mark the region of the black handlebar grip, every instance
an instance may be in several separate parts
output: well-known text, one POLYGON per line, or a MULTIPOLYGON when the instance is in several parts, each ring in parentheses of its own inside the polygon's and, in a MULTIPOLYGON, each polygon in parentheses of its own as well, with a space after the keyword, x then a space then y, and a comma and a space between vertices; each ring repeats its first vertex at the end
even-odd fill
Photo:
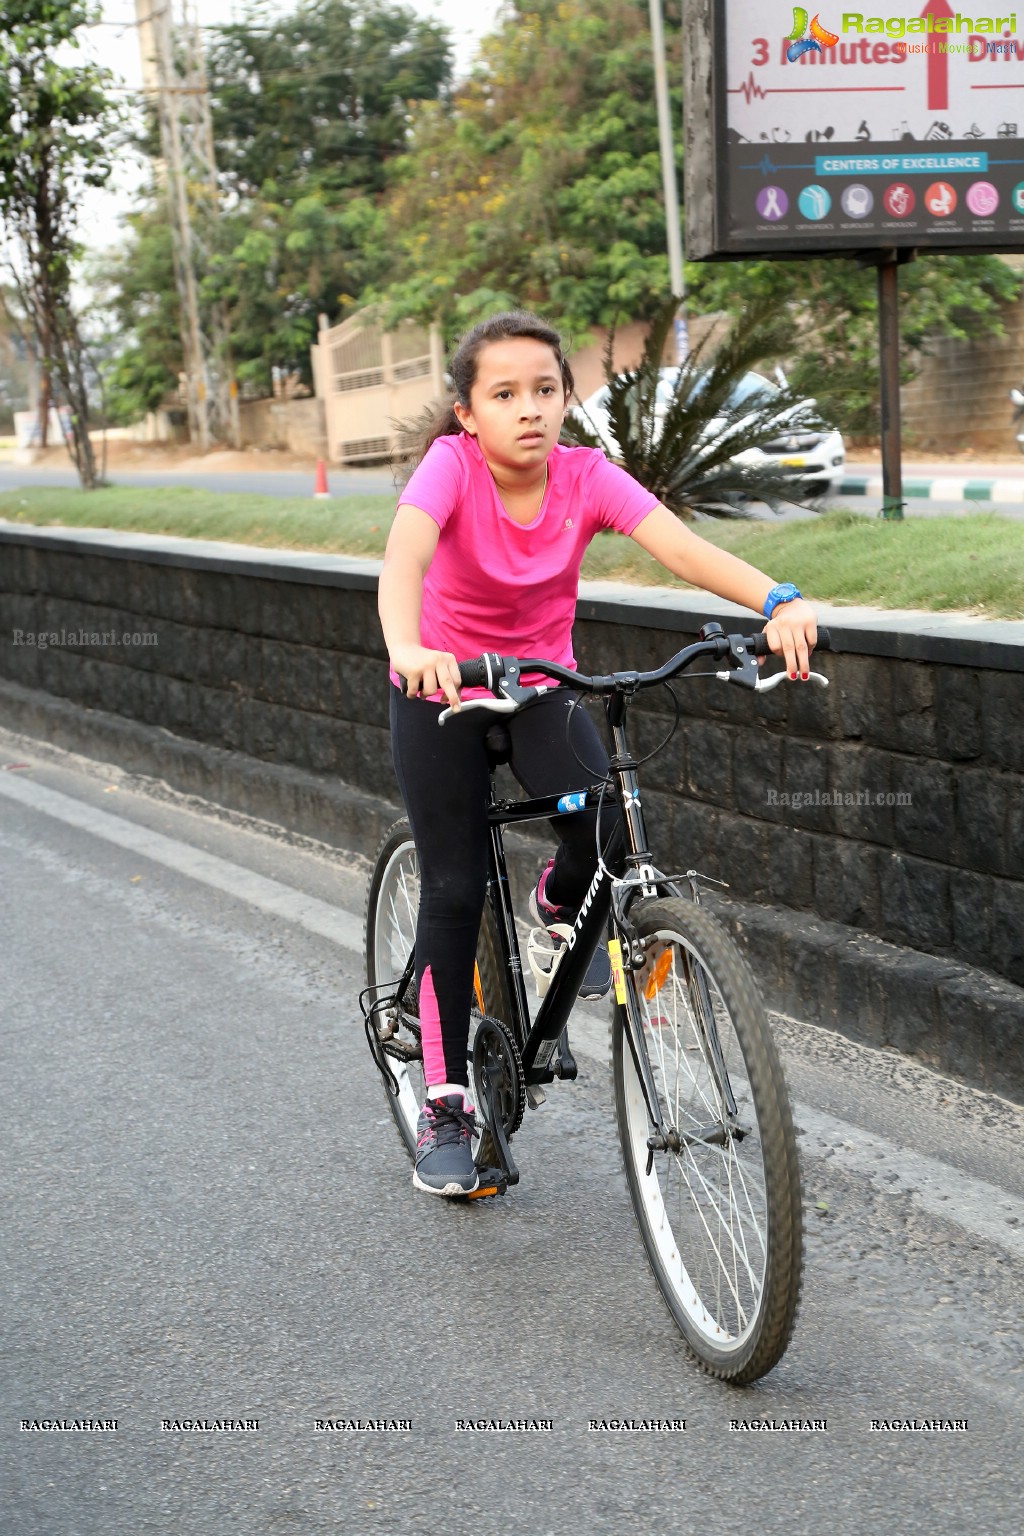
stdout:
MULTIPOLYGON (((817 637, 815 650, 825 651, 832 650, 830 634, 827 628, 819 626, 817 630, 817 637)), ((770 652, 765 631, 763 630, 756 635, 753 649, 756 657, 767 656, 770 652)))
POLYGON ((463 687, 489 687, 489 680, 487 664, 483 657, 477 657, 466 661, 462 661, 457 664, 463 687))

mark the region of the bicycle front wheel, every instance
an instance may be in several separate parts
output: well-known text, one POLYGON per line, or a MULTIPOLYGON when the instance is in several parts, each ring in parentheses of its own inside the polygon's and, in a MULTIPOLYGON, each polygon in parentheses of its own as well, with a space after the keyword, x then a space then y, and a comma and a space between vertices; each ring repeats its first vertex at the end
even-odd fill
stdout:
POLYGON ((612 1045, 616 1113, 628 1187, 643 1242, 658 1285, 691 1353, 709 1373, 736 1384, 748 1384, 768 1372, 783 1355, 794 1325, 802 1277, 803 1252, 801 1186, 793 1123, 784 1077, 751 969, 719 923, 701 908, 676 898, 640 902, 629 915, 646 951, 643 967, 623 975, 634 1001, 666 1131, 664 1146, 650 1146, 653 1131, 622 1003, 616 1004, 612 1045))
MULTIPOLYGON (((376 855, 367 895, 365 942, 368 984, 385 997, 389 987, 397 988, 414 950, 420 895, 419 861, 409 823, 403 819, 389 828, 376 855)), ((402 1003, 394 1003, 384 1015, 394 1032, 384 1046, 398 1090, 385 1083, 387 1102, 409 1156, 415 1156, 417 1118, 426 1095, 416 991, 413 979, 402 1003)), ((474 974, 475 1006, 479 1013, 498 1017, 507 1024, 513 1017, 508 985, 491 907, 485 904, 477 949, 474 974)), ((495 1160, 493 1144, 480 1116, 473 1150, 479 1166, 490 1166, 495 1160)), ((476 1096, 472 1063, 472 1031, 471 1027, 468 1062, 471 1093, 476 1096)))

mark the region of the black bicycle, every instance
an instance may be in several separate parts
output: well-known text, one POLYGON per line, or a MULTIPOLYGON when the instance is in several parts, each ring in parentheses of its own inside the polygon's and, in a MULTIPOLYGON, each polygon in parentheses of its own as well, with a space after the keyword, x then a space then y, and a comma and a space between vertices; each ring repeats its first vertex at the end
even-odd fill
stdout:
MULTIPOLYGON (((655 671, 588 677, 548 661, 487 655, 458 665, 464 686, 484 686, 496 697, 462 704, 509 714, 545 690, 519 681, 534 672, 604 700, 612 754, 607 779, 572 793, 512 801, 498 797, 492 770, 508 756, 508 736, 500 721, 487 732, 491 779, 489 878, 475 967, 475 1018, 470 1032, 469 1073, 479 1124, 473 1147, 481 1184, 469 1199, 502 1194, 520 1178, 509 1146, 527 1107, 541 1104, 546 1083, 577 1076, 566 1026, 595 948, 607 936, 613 975, 612 1063, 617 1123, 627 1182, 640 1233, 658 1285, 691 1353, 707 1371, 736 1385, 753 1382, 779 1362, 792 1333, 802 1281, 803 1241, 800 1171, 787 1088, 753 973, 722 925, 700 905, 698 872, 665 875, 652 863, 637 772, 626 730, 627 705, 639 690, 666 683, 704 658, 720 664, 718 670, 694 673, 765 692, 785 680, 785 672, 763 677, 756 658, 768 654, 764 636, 728 635, 709 622, 692 643, 655 671), (544 996, 531 1022, 502 838, 504 827, 599 807, 611 795, 619 810, 614 833, 602 846, 598 814, 598 867, 575 923, 558 947, 532 966, 544 996)), ((368 1038, 403 1143, 414 1156, 417 1120, 425 1092, 415 978, 414 945, 419 896, 417 855, 409 826, 402 820, 390 829, 378 852, 369 887, 366 918, 367 988, 361 998, 368 1038)))

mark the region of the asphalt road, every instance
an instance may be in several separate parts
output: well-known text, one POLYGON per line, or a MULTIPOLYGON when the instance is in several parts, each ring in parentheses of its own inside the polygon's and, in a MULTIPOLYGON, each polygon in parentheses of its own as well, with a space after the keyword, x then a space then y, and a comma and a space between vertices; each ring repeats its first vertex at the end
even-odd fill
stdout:
MULTIPOLYGON (((152 487, 188 485, 207 490, 255 495, 310 497, 313 487, 312 473, 275 470, 258 473, 188 470, 133 473, 114 470, 109 478, 114 485, 152 487)), ((327 478, 332 496, 379 494, 393 496, 395 488, 392 473, 386 469, 344 470, 334 467, 327 478)), ((72 468, 49 466, 20 467, 0 461, 0 492, 27 486, 78 486, 78 477, 72 468)), ((994 510, 993 503, 943 499, 927 500, 914 498, 906 503, 906 516, 931 516, 953 513, 963 515, 994 510)), ((857 495, 828 497, 828 505, 847 507, 860 512, 877 515, 881 508, 881 496, 857 495)), ((770 519, 813 517, 814 511, 789 507, 776 515, 765 507, 757 514, 770 519)), ((1024 517, 1024 504, 1007 504, 994 509, 1013 518, 1024 517)), ((999 472, 1008 473, 1005 464, 999 472)))
MULTIPOLYGON (((264 472, 178 470, 127 472, 115 469, 107 476, 113 485, 141 487, 170 487, 187 486, 226 493, 308 498, 314 493, 313 471, 268 470, 264 472)), ((37 487, 56 486, 73 488, 80 484, 74 468, 49 465, 25 467, 0 462, 0 491, 16 490, 26 486, 37 487)), ((333 496, 379 494, 394 495, 393 473, 386 469, 346 470, 332 468, 327 479, 333 496)))
POLYGON ((341 854, 0 731, 0 910, 4 937, 2 1159, 4 1368, 0 1382, 0 1527, 13 1536, 166 1536, 344 1532, 641 1536, 669 1531, 799 1533, 1019 1532, 1024 1234, 1023 1110, 876 1051, 792 1022, 778 1025, 801 1131, 808 1227, 806 1287, 796 1333, 784 1361, 757 1387, 737 1391, 706 1378, 688 1361, 646 1268, 619 1168, 602 1004, 580 1010, 573 1032, 582 1079, 555 1088, 515 1141, 523 1182, 503 1200, 456 1208, 416 1193, 365 1044, 357 1006, 363 867, 341 854), (685 1419, 685 1432, 592 1432, 590 1418, 685 1419), (459 1433, 456 1419, 551 1419, 550 1432, 459 1433), (322 1433, 314 1424, 328 1418, 411 1420, 409 1431, 322 1433), (826 1419, 824 1433, 751 1432, 730 1424, 763 1419, 826 1419), (22 1430, 22 1420, 117 1419, 116 1432, 22 1430), (966 1432, 873 1430, 874 1419, 967 1420, 966 1432), (162 1420, 259 1420, 256 1432, 162 1430, 162 1420))

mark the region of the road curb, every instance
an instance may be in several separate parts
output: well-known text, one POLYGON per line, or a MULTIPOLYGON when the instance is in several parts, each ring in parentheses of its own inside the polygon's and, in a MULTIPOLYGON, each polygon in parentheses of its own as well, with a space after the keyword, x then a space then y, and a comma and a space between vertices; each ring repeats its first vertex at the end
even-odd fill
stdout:
MULTIPOLYGON (((1024 479, 980 479, 969 476, 939 476, 933 478, 911 477, 903 479, 902 486, 904 500, 956 500, 974 503, 984 503, 994 506, 1004 503, 1017 505, 1024 504, 1024 479)), ((837 495, 883 497, 883 482, 880 474, 868 476, 847 476, 839 484, 837 495)))

